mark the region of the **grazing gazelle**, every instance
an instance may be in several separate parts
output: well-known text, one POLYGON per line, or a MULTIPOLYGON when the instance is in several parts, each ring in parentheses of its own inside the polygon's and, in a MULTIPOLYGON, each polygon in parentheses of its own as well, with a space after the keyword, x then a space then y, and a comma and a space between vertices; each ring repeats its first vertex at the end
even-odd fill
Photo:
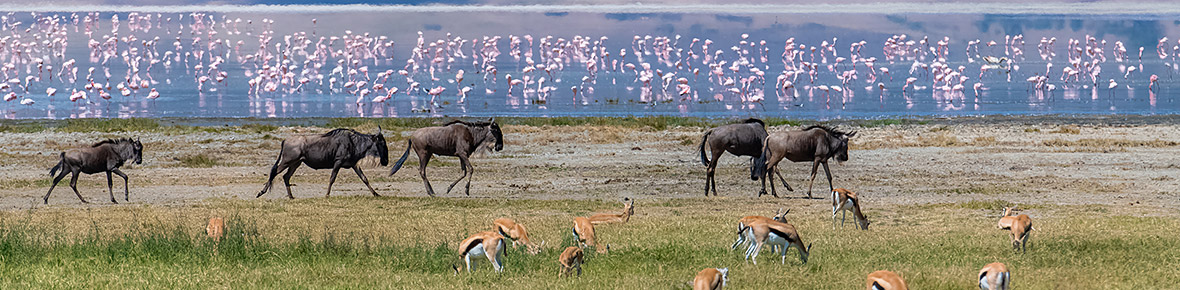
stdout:
POLYGON ((839 212, 843 212, 840 222, 841 228, 844 225, 846 217, 848 211, 851 211, 854 215, 856 225, 859 229, 868 230, 869 222, 861 210, 860 206, 861 202, 857 194, 846 189, 842 188, 837 188, 832 191, 832 204, 833 208, 832 212, 833 226, 834 230, 836 225, 836 214, 839 212))
POLYGON ((560 264, 559 276, 568 276, 575 268, 579 277, 581 276, 582 270, 581 266, 584 262, 584 254, 582 248, 575 246, 569 246, 561 253, 558 260, 560 264))
MULTIPOLYGON (((736 241, 731 245, 731 249, 736 249, 737 246, 745 243, 749 240, 747 230, 749 229, 748 225, 756 221, 767 220, 771 220, 786 223, 787 221, 785 217, 790 210, 788 209, 785 211, 781 208, 775 212, 773 218, 769 218, 764 216, 745 216, 739 220, 737 233, 738 237, 736 241)), ((770 252, 774 253, 775 248, 773 245, 770 252)))
POLYGON ((223 218, 216 217, 209 219, 207 224, 206 231, 208 237, 215 240, 221 240, 224 235, 225 229, 225 224, 223 218))
POLYGON ((794 226, 789 224, 775 221, 755 221, 749 225, 750 235, 754 242, 748 248, 746 252, 746 260, 753 259, 755 266, 757 263, 757 256, 764 244, 769 244, 773 248, 777 245, 781 250, 781 263, 785 264, 786 247, 794 247, 798 249, 801 261, 806 264, 808 260, 809 252, 811 245, 809 244, 805 247, 794 226))
POLYGON ((508 218, 498 218, 494 220, 494 226, 499 233, 503 236, 513 240, 513 248, 522 244, 526 246, 526 252, 530 254, 538 254, 545 241, 540 244, 532 243, 529 238, 528 233, 524 226, 508 218))
POLYGON ((634 214, 634 200, 630 200, 630 202, 624 199, 623 205, 624 207, 622 213, 618 214, 596 214, 589 217, 590 222, 595 225, 601 224, 612 223, 624 223, 628 222, 630 217, 634 214))
POLYGON ((609 246, 604 247, 604 246, 596 241, 596 239, 594 227, 590 220, 584 217, 576 217, 574 220, 574 224, 572 229, 572 233, 577 241, 583 245, 583 247, 590 246, 595 247, 597 253, 605 253, 609 250, 609 246))
MULTIPOLYGON (((464 259, 467 272, 470 272, 474 267, 476 263, 472 258, 477 258, 482 255, 487 257, 496 271, 503 272, 503 259, 506 255, 505 250, 506 246, 502 236, 495 232, 488 231, 474 234, 460 243, 459 248, 460 257, 464 259)), ((458 266, 452 265, 455 272, 459 272, 458 266)))
POLYGON ((1010 282, 1010 273, 1003 263, 996 262, 988 264, 980 270, 978 278, 979 278, 979 283, 978 285, 981 290, 1008 290, 1010 282))
POLYGON ((695 277, 693 283, 693 290, 711 290, 720 289, 726 285, 728 280, 728 268, 706 268, 699 272, 695 277))
POLYGON ((1012 241, 1013 249, 1016 250, 1024 251, 1030 234, 1033 229, 1031 218, 1025 214, 1021 214, 1016 216, 1012 216, 1014 208, 1005 207, 1003 215, 998 223, 998 228, 1010 230, 1010 234, 1012 241))
POLYGON ((897 274, 893 272, 885 270, 879 270, 869 274, 866 280, 866 290, 907 290, 908 287, 903 279, 897 274))

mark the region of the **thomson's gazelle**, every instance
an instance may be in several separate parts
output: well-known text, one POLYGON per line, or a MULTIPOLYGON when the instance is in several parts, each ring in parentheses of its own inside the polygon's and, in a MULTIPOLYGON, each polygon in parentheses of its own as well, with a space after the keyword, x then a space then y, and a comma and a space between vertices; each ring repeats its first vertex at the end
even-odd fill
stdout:
MULTIPOLYGON (((739 220, 737 233, 738 237, 731 246, 731 249, 736 249, 737 246, 748 242, 750 234, 748 231, 748 225, 756 221, 771 220, 786 223, 787 221, 785 217, 790 210, 788 209, 785 211, 781 208, 775 212, 773 218, 769 218, 764 216, 746 216, 740 219, 739 220)), ((772 245, 771 253, 774 253, 775 249, 772 245)))
POLYGON ((695 277, 693 281, 693 290, 711 290, 720 289, 726 285, 727 281, 728 268, 706 268, 699 272, 695 277))
POLYGON ((843 227, 846 218, 847 212, 851 211, 854 215, 856 225, 859 229, 866 230, 868 229, 869 222, 861 210, 860 206, 861 202, 857 194, 846 189, 842 188, 837 188, 832 191, 832 204, 833 208, 832 212, 833 226, 835 229, 836 221, 836 215, 838 212, 842 212, 840 223, 841 227, 843 227))
MULTIPOLYGON (((459 248, 460 257, 464 259, 467 272, 471 271, 477 262, 471 259, 480 257, 478 256, 485 256, 491 263, 497 272, 503 272, 503 259, 506 255, 505 250, 506 246, 502 236, 496 232, 488 231, 474 234, 460 243, 459 248)), ((458 273, 458 267, 453 265, 454 270, 458 273)))
POLYGON ((903 279, 897 274, 893 272, 885 270, 879 270, 869 274, 866 280, 866 290, 907 290, 908 287, 903 279))
POLYGON ((582 270, 581 266, 584 262, 584 254, 582 248, 575 246, 569 246, 561 253, 558 260, 560 264, 559 276, 568 276, 575 268, 579 277, 581 276, 582 270))
POLYGON ((798 249, 801 261, 805 264, 807 262, 811 245, 804 246, 803 242, 795 229, 792 225, 775 221, 757 221, 750 224, 749 226, 754 243, 750 245, 746 252, 746 259, 753 259, 755 264, 757 264, 757 256, 764 244, 768 244, 772 247, 779 246, 781 250, 781 262, 785 264, 786 247, 793 247, 798 249))
POLYGON ((624 223, 628 222, 630 217, 634 214, 634 200, 630 200, 629 204, 625 199, 624 202, 624 207, 622 213, 618 214, 596 214, 589 217, 590 222, 595 225, 607 223, 624 223))
POLYGON ((598 253, 605 253, 609 250, 609 246, 605 247, 597 242, 596 239, 594 227, 590 220, 584 217, 575 217, 572 232, 576 240, 584 246, 589 246, 594 247, 598 253))
POLYGON ((998 223, 998 228, 1010 230, 1010 234, 1012 241, 1013 249, 1016 250, 1025 251, 1025 247, 1033 227, 1031 219, 1028 215, 1022 214, 1016 216, 1012 216, 1014 208, 1005 207, 1003 215, 998 223))
POLYGON ((512 240, 514 248, 522 244, 526 246, 526 252, 530 254, 538 254, 545 241, 540 244, 532 243, 529 238, 528 233, 524 226, 508 218, 498 218, 494 220, 494 226, 499 233, 499 234, 512 240))
POLYGON ((979 283, 978 285, 981 290, 1009 290, 1010 274, 1004 263, 995 262, 987 265, 980 270, 978 278, 979 278, 979 283))

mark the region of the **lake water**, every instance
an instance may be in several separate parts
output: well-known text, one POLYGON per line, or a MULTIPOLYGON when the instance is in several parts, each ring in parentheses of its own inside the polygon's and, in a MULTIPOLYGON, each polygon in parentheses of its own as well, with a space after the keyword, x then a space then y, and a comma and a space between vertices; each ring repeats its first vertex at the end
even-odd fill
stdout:
POLYGON ((733 9, 711 14, 708 10, 563 8, 559 9, 494 8, 420 9, 390 7, 367 9, 302 9, 275 7, 221 9, 179 8, 160 9, 102 8, 103 12, 11 12, 4 19, 0 57, 8 66, 0 74, 9 81, 0 94, 15 98, 0 105, 4 118, 151 117, 270 117, 593 116, 661 115, 709 117, 754 116, 821 119, 926 116, 1056 114, 1180 114, 1176 101, 1180 15, 1173 11, 1148 14, 1036 14, 1004 9, 1002 14, 953 11, 918 13, 838 12, 821 6, 808 11, 733 9), (70 100, 74 91, 86 91, 86 99, 70 100), (1027 79, 1047 74, 1046 80, 1035 85, 1027 79), (510 90, 507 75, 523 82, 510 90), (104 100, 92 83, 112 96, 104 100), (382 103, 372 101, 377 96, 391 96, 382 103), (160 95, 148 100, 152 88, 160 95))

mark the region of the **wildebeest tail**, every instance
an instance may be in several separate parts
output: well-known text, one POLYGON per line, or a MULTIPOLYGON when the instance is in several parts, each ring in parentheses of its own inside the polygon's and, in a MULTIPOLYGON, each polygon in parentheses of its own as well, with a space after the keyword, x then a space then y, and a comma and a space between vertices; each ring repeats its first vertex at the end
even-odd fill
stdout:
POLYGON ((54 176, 60 170, 64 167, 64 152, 61 152, 59 156, 60 156, 59 162, 53 167, 50 170, 50 176, 54 176))
POLYGON ((711 129, 707 131, 706 131, 703 136, 699 147, 700 157, 701 161, 704 166, 709 166, 709 162, 705 152, 704 150, 708 136, 711 134, 712 130, 711 129))
POLYGON ((390 176, 396 173, 402 166, 404 162, 405 162, 412 147, 412 140, 408 139, 407 140, 407 147, 404 153, 394 165, 391 170, 390 176))

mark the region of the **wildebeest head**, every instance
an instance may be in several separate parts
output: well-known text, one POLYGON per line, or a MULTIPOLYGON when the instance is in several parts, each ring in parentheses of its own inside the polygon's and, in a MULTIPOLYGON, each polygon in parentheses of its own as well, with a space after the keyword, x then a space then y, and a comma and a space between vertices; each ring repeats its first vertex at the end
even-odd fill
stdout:
POLYGON ((495 144, 494 151, 501 151, 503 148, 503 137, 502 132, 500 128, 493 117, 488 120, 490 124, 489 128, 489 132, 495 139, 495 144))
POLYGON ((134 158, 136 164, 142 164, 142 152, 143 146, 138 138, 137 139, 133 141, 132 146, 133 146, 134 158))
POLYGON ((388 154, 386 141, 383 135, 383 133, 380 127, 378 127, 378 131, 375 135, 370 135, 371 140, 374 144, 366 151, 366 155, 369 156, 380 157, 380 166, 386 166, 388 163, 388 154))
POLYGON ((834 156, 838 162, 844 162, 849 159, 848 152, 848 143, 850 138, 856 135, 856 131, 850 133, 834 132, 832 138, 835 139, 834 141, 836 149, 834 156))

